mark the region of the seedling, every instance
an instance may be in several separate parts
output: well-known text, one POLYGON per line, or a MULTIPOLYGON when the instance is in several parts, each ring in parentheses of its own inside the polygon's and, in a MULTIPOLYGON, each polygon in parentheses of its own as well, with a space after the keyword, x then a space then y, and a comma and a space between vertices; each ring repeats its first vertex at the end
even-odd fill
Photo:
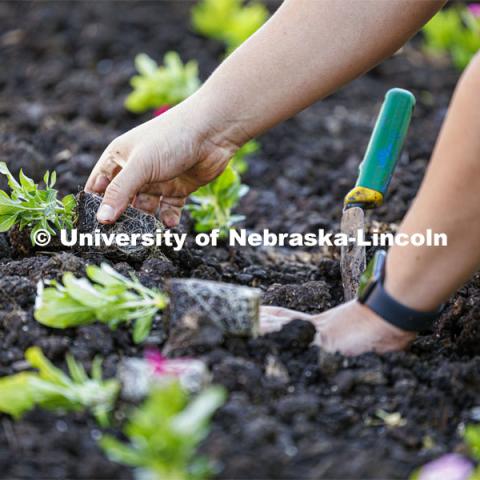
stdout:
POLYGON ((474 55, 480 48, 480 21, 478 9, 473 8, 473 4, 470 8, 460 7, 450 8, 437 13, 425 26, 423 30, 425 38, 424 46, 427 53, 434 55, 449 55, 452 59, 453 63, 457 69, 462 70, 466 67, 474 55))
POLYGON ((178 53, 171 51, 164 55, 164 65, 160 66, 151 58, 143 53, 136 56, 135 65, 139 75, 134 76, 131 80, 132 91, 125 101, 125 106, 130 112, 141 113, 154 108, 174 106, 184 100, 198 89, 200 85, 197 62, 192 60, 183 65, 178 53))
POLYGON ((219 229, 221 237, 226 237, 230 228, 235 224, 243 220, 244 216, 238 215, 234 215, 230 212, 237 204, 241 197, 245 195, 248 191, 248 186, 241 184, 239 174, 229 165, 220 176, 208 184, 203 186, 191 195, 191 199, 194 203, 186 206, 195 222, 195 230, 198 232, 208 232, 214 229, 219 229))
POLYGON ((208 435, 210 418, 219 407, 224 403, 226 395, 222 387, 210 386, 191 400, 176 380, 152 392, 142 406, 134 410, 124 430, 129 443, 124 443, 109 435, 103 436, 99 443, 111 460, 137 468, 137 478, 188 480, 201 480, 207 478, 212 472, 212 467, 207 459, 197 455, 198 444, 208 435))
POLYGON ((192 8, 192 24, 195 31, 209 38, 213 38, 222 42, 226 45, 228 53, 232 52, 265 23, 268 17, 268 11, 265 6, 259 3, 250 3, 245 6, 243 0, 202 0, 192 8))
POLYGON ((76 202, 73 195, 67 195, 61 201, 57 197, 58 192, 53 188, 56 181, 56 173, 47 171, 44 176, 45 189, 40 189, 37 184, 20 170, 18 182, 13 176, 4 162, 0 162, 0 174, 6 175, 11 191, 10 195, 0 189, 0 232, 6 232, 16 226, 21 230, 28 228, 32 245, 35 245, 35 238, 38 231, 42 229, 47 231, 50 235, 55 236, 57 231, 63 228, 71 229, 73 225, 76 202))
POLYGON ((37 369, 37 372, 24 372, 9 376, 0 378, 0 412, 9 414, 17 419, 36 406, 50 410, 79 411, 86 409, 91 411, 101 426, 107 426, 109 422, 108 417, 119 391, 120 385, 118 381, 113 379, 107 380, 102 379, 101 361, 98 357, 92 362, 91 377, 87 375, 82 365, 71 356, 67 355, 66 360, 70 376, 66 375, 63 371, 56 367, 46 358, 38 347, 31 347, 25 353, 25 358, 32 367, 37 369))
POLYGON ((260 149, 260 145, 256 140, 251 140, 246 143, 239 149, 235 153, 230 162, 230 164, 236 172, 240 175, 242 175, 247 172, 248 168, 248 164, 246 160, 246 157, 256 152, 260 149))
POLYGON ((168 282, 168 292, 171 299, 168 312, 170 325, 170 338, 178 329, 181 334, 187 327, 195 337, 197 329, 202 328, 200 322, 185 322, 190 312, 194 312, 201 318, 203 317, 229 335, 233 335, 250 337, 259 334, 259 309, 261 297, 261 291, 257 289, 224 283, 197 279, 173 279, 168 282))
POLYGON ((154 317, 158 311, 163 309, 167 303, 165 295, 158 291, 144 287, 134 276, 127 278, 117 272, 105 263, 99 267, 92 265, 87 267, 87 278, 76 278, 72 273, 68 272, 63 275, 63 285, 55 281, 48 282, 46 288, 42 282, 39 282, 34 314, 36 320, 40 323, 47 326, 60 329, 90 324, 97 320, 108 325, 112 329, 117 328, 119 324, 127 322, 134 322, 133 339, 135 343, 140 343, 149 335, 154 317))

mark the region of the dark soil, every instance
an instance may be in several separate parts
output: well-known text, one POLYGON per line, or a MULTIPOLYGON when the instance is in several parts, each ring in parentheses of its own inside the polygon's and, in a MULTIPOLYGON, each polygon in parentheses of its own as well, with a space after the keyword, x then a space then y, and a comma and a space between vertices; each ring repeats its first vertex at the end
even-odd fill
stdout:
MULTIPOLYGON (((315 332, 310 324, 295 320, 278 333, 252 340, 229 338, 210 326, 185 345, 168 344, 171 355, 197 354, 209 364, 215 380, 229 388, 229 401, 214 418, 212 432, 201 449, 219 464, 218 479, 310 478, 404 478, 417 466, 445 452, 461 448, 461 432, 465 423, 479 420, 480 368, 480 333, 479 326, 480 278, 479 274, 452 298, 433 335, 420 337, 407 352, 384 355, 365 354, 357 358, 329 355, 309 345, 315 332), (381 419, 382 412, 402 414, 401 425, 389 425, 381 419)), ((46 168, 56 169, 62 194, 80 190, 102 149, 117 135, 144 119, 128 114, 123 107, 135 53, 146 52, 159 60, 168 49, 176 49, 184 59, 197 58, 204 79, 217 64, 223 47, 194 35, 189 29, 188 2, 82 2, 0 3, 0 156, 15 173, 21 167, 38 181, 46 168)), ((314 232, 319 228, 338 229, 343 196, 355 182, 356 170, 367 143, 375 116, 386 90, 394 85, 413 90, 418 100, 407 145, 391 185, 389 201, 371 217, 384 222, 399 222, 418 189, 458 75, 451 68, 432 66, 412 44, 358 81, 261 137, 262 150, 253 157, 244 181, 252 187, 239 210, 247 216, 246 227, 260 232, 264 227, 277 232, 314 232)), ((265 302, 314 313, 342 302, 338 252, 237 248, 197 249, 191 245, 179 255, 133 262, 112 262, 123 273, 134 271, 147 286, 162 286, 167 277, 193 277, 259 287, 265 291, 265 302)), ((42 347, 49 358, 61 365, 68 351, 88 366, 96 354, 104 356, 106 375, 114 375, 120 357, 142 355, 144 346, 135 346, 126 327, 113 332, 99 325, 61 331, 44 328, 32 319, 36 283, 42 278, 58 278, 67 270, 81 276, 87 263, 105 261, 101 254, 37 253, 25 258, 14 258, 6 235, 0 235, 0 376, 23 369, 23 351, 32 344, 42 347)), ((71 478, 133 478, 130 469, 107 461, 95 443, 100 433, 88 414, 60 415, 35 410, 17 422, 0 415, 0 478, 58 479, 71 478)), ((150 343, 158 343, 162 337, 158 321, 150 343)), ((187 218, 182 229, 191 229, 187 218)))

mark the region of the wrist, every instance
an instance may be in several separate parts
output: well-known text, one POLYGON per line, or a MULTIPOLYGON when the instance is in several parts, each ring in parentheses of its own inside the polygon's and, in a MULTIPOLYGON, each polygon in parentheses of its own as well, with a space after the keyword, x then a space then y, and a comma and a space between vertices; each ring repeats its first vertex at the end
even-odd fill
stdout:
POLYGON ((168 131, 176 137, 175 141, 188 149, 182 155, 188 158, 187 162, 178 163, 175 168, 182 172, 187 170, 194 189, 211 181, 223 172, 230 160, 243 143, 243 137, 234 123, 230 124, 222 120, 222 116, 215 111, 204 98, 194 94, 161 116, 151 120, 157 122, 156 128, 160 130, 166 126, 168 131), (173 126, 170 131, 169 126, 173 126))
POLYGON ((413 308, 405 303, 401 298, 395 298, 385 287, 386 278, 388 278, 388 274, 386 271, 386 251, 380 250, 375 253, 373 258, 370 262, 362 277, 359 290, 359 302, 365 305, 389 323, 403 330, 410 331, 418 331, 431 330, 433 323, 442 310, 437 308, 433 310, 425 311, 417 308, 413 308))
POLYGON ((245 143, 254 136, 249 132, 245 123, 241 118, 240 112, 232 112, 227 100, 217 93, 210 92, 209 89, 204 86, 184 102, 183 102, 189 111, 189 115, 193 115, 197 124, 203 140, 223 149, 230 151, 232 155, 245 143))
POLYGON ((437 309, 442 304, 443 299, 438 297, 435 287, 435 283, 428 280, 427 272, 419 265, 415 261, 415 256, 411 262, 407 256, 401 254, 404 252, 396 252, 393 247, 387 256, 386 265, 386 273, 384 285, 385 290, 393 297, 408 307, 420 311, 428 312, 437 309))

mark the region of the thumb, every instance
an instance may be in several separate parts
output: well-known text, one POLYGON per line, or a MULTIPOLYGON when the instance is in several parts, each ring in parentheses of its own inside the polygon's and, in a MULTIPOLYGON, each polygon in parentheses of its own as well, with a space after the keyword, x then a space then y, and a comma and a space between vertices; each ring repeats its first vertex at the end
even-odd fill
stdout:
POLYGON ((114 178, 106 188, 102 202, 97 213, 97 219, 100 223, 107 224, 114 223, 132 201, 135 196, 145 182, 142 168, 131 159, 126 165, 114 178))

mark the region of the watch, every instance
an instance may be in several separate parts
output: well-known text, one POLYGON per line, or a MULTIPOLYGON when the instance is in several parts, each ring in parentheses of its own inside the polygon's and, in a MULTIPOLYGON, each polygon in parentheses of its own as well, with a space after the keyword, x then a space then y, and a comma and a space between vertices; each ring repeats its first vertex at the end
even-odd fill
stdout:
POLYGON ((385 250, 377 250, 361 277, 358 292, 358 301, 369 308, 389 323, 403 330, 416 332, 423 331, 431 331, 433 323, 443 310, 443 306, 436 310, 427 312, 415 310, 404 305, 395 300, 384 288, 386 255, 385 250))

